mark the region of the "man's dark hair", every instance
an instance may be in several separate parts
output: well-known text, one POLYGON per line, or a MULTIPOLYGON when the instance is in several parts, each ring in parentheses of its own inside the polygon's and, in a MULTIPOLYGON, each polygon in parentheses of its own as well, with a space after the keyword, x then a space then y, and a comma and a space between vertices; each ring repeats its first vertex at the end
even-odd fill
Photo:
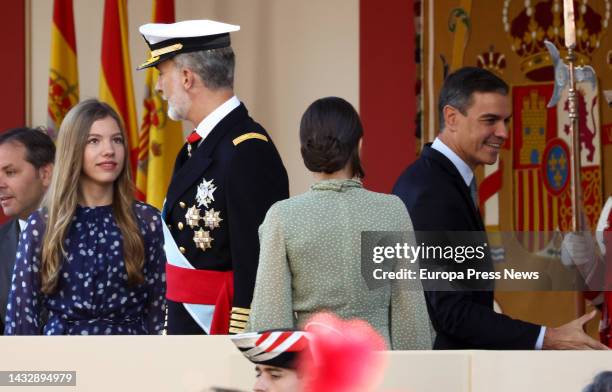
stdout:
POLYGON ((472 102, 472 94, 476 92, 486 93, 493 92, 503 95, 507 95, 509 91, 508 85, 500 78, 491 72, 481 68, 475 67, 463 67, 448 75, 443 84, 440 94, 438 103, 439 121, 439 127, 442 131, 445 126, 444 114, 443 110, 447 104, 455 108, 465 115, 472 102))
POLYGON ((43 130, 24 127, 7 130, 0 134, 0 145, 17 142, 23 145, 26 150, 26 160, 37 169, 39 169, 49 164, 54 162, 55 154, 55 146, 53 141, 43 130))
POLYGON ((363 128, 358 114, 351 104, 342 98, 334 97, 325 97, 317 100, 310 105, 302 116, 300 127, 300 135, 301 153, 306 167, 313 172, 333 173, 342 169, 350 162, 353 176, 364 177, 364 172, 360 162, 358 149, 359 141, 363 135, 363 128))
POLYGON ((591 384, 584 388, 582 392, 612 392, 612 371, 603 371, 596 376, 591 384))

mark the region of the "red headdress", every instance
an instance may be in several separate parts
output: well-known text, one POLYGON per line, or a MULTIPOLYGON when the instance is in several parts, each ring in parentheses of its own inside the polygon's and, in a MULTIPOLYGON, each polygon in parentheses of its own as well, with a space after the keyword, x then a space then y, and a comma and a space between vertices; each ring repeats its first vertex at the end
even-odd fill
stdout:
POLYGON ((304 330, 310 334, 310 355, 301 357, 297 368, 306 378, 305 392, 344 392, 367 391, 372 390, 381 378, 384 366, 384 356, 376 351, 386 350, 385 340, 364 320, 342 320, 328 313, 314 315, 305 326, 304 330))

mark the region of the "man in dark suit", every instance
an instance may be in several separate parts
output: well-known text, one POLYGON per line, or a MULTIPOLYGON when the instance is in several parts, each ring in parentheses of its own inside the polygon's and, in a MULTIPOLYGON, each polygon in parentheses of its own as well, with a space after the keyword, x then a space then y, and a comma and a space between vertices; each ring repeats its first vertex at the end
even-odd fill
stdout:
POLYGON ((25 225, 25 221, 32 212, 37 209, 51 180, 55 151, 55 147, 50 137, 40 130, 27 128, 16 128, 0 134, 0 204, 4 214, 11 219, 0 228, 0 335, 4 330, 4 324, 8 296, 10 289, 18 241, 18 234, 25 225))
MULTIPOLYGON (((438 106, 441 132, 433 143, 425 146, 419 158, 397 179, 393 192, 403 200, 410 214, 415 230, 426 232, 472 231, 481 232, 485 230, 478 208, 474 170, 478 165, 495 163, 500 149, 508 137, 508 125, 512 112, 508 86, 505 82, 490 72, 479 68, 465 67, 449 75, 445 81, 441 91, 438 106)), ((593 312, 558 328, 548 328, 519 320, 493 312, 493 291, 479 291, 460 290, 456 291, 426 291, 427 310, 437 333, 434 349, 532 349, 605 348, 599 343, 583 332, 582 325, 593 317, 593 312)), ((487 258, 484 268, 492 268, 491 261, 487 258)))
POLYGON ((168 334, 222 334, 243 332, 248 320, 255 281, 259 254, 258 228, 273 202, 289 197, 287 174, 277 150, 265 129, 250 117, 244 104, 233 93, 234 54, 230 44, 230 32, 238 30, 239 26, 204 20, 165 24, 149 24, 141 26, 140 31, 151 50, 151 58, 139 68, 154 66, 160 71, 157 88, 168 102, 168 115, 175 120, 187 120, 196 126, 177 158, 162 214, 166 223, 168 334))

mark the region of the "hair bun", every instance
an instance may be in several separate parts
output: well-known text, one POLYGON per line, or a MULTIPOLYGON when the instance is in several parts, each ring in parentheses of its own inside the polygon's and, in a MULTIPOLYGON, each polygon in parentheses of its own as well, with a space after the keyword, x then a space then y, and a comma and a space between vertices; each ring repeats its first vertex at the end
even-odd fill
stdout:
POLYGON ((329 174, 342 170, 349 165, 354 175, 363 177, 363 170, 360 163, 358 149, 359 141, 363 134, 362 126, 357 113, 350 103, 340 98, 334 97, 320 98, 311 104, 302 117, 300 128, 301 153, 306 167, 313 172, 323 172, 329 174))

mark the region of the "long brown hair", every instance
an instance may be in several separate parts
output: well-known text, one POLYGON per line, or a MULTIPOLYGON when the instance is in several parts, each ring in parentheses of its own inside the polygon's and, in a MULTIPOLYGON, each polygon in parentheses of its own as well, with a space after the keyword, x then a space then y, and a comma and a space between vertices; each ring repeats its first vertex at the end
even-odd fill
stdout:
MULTIPOLYGON (((79 181, 82 174, 83 158, 90 128, 95 121, 110 117, 115 120, 120 129, 125 142, 128 140, 121 119, 112 107, 95 99, 88 99, 78 104, 68 112, 60 127, 57 143, 57 149, 54 172, 50 187, 42 203, 48 213, 48 219, 43 243, 41 273, 41 291, 47 295, 56 291, 63 259, 66 255, 64 244, 79 200, 79 181)), ((123 238, 123 251, 129 285, 137 285, 144 282, 143 270, 144 262, 144 244, 133 208, 134 196, 128 150, 126 146, 125 161, 122 170, 114 183, 112 209, 114 218, 123 238)))

